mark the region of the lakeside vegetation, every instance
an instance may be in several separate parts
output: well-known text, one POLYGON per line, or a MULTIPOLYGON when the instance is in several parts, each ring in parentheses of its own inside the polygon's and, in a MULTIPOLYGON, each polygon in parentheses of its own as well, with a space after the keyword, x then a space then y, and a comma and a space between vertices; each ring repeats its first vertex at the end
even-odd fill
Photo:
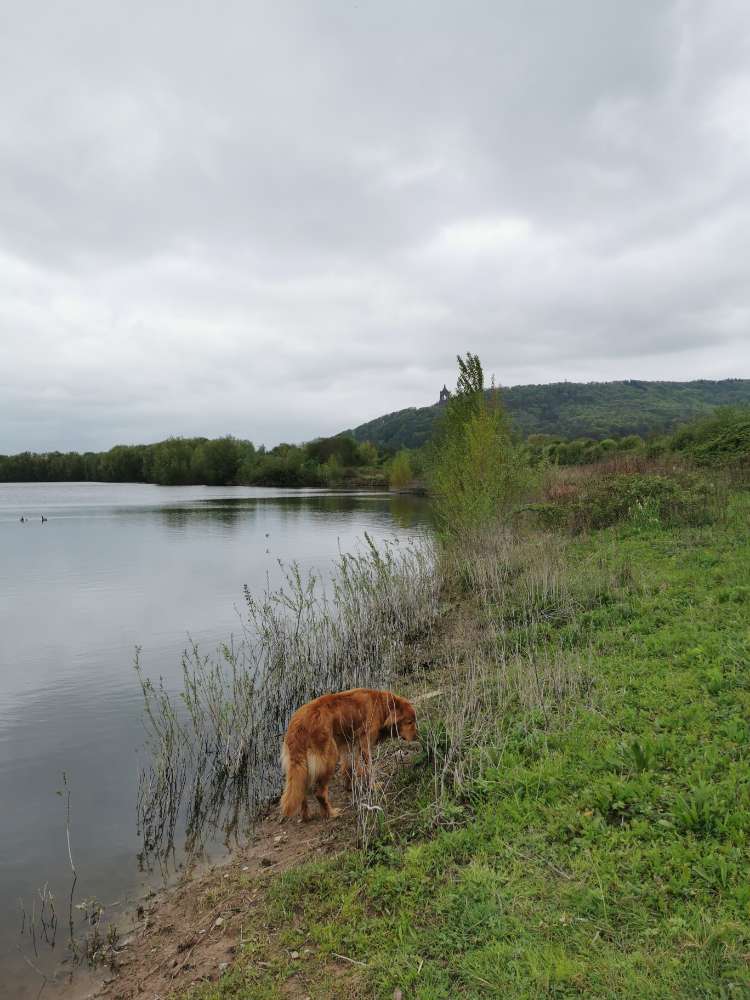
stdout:
MULTIPOLYGON (((256 886, 251 910, 221 912, 221 900, 237 891, 227 878, 218 879, 210 911, 242 923, 241 949, 217 982, 192 988, 190 1000, 232 1000, 303 995, 315 998, 416 997, 425 1000, 459 997, 733 997, 750 992, 747 865, 750 839, 750 763, 746 752, 750 703, 747 570, 750 503, 741 450, 724 417, 683 432, 684 461, 647 457, 613 471, 607 464, 566 467, 526 463, 493 399, 481 393, 481 368, 470 354, 463 362, 464 389, 427 464, 441 526, 430 569, 440 596, 439 614, 413 620, 398 651, 399 692, 413 696, 434 695, 420 711, 420 749, 406 768, 384 747, 378 766, 387 793, 374 787, 355 803, 357 843, 330 860, 311 862, 256 886), (493 433, 494 462, 470 443, 493 433), (715 460, 729 450, 732 462, 715 460)), ((388 580, 363 600, 371 609, 388 606, 388 580)))

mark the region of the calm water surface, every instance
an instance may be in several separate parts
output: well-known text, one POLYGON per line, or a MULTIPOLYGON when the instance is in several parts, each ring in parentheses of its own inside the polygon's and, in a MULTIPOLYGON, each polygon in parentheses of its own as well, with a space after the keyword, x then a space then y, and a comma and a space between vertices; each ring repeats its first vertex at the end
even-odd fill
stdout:
MULTIPOLYGON (((251 488, 178 487, 108 484, 0 484, 0 997, 26 998, 37 994, 41 980, 21 958, 20 901, 30 910, 38 888, 49 882, 64 921, 64 899, 70 885, 63 799, 57 794, 65 771, 71 793, 71 834, 73 855, 79 874, 77 898, 95 898, 106 905, 135 896, 144 884, 136 862, 135 800, 143 739, 140 692, 132 665, 136 644, 146 673, 179 688, 181 653, 191 637, 207 652, 241 630, 244 583, 255 593, 279 580, 279 560, 326 573, 339 551, 356 550, 366 530, 374 539, 407 538, 426 529, 426 505, 417 498, 251 488)), ((32 959, 46 971, 53 967, 52 957, 43 949, 32 959)), ((58 933, 58 956, 66 935, 58 933)))

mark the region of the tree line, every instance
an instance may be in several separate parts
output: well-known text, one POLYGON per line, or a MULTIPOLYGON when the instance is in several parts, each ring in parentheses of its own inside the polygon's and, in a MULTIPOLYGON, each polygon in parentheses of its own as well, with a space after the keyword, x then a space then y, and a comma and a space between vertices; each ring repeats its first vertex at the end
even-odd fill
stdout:
POLYGON ((0 482, 46 482, 69 481, 148 483, 162 485, 258 485, 286 487, 340 485, 354 480, 383 486, 387 481, 388 466, 393 453, 345 435, 315 440, 301 445, 281 444, 268 450, 249 441, 227 436, 214 439, 173 437, 153 444, 118 445, 104 452, 25 452, 13 455, 0 455, 0 482))

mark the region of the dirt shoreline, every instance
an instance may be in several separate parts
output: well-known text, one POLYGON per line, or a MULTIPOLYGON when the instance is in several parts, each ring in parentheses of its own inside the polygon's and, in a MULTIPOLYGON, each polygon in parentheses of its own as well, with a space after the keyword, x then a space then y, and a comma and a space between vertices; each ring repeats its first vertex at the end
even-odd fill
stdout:
MULTIPOLYGON (((332 799, 343 808, 340 818, 326 822, 317 816, 308 823, 280 823, 275 808, 254 827, 250 843, 229 853, 225 859, 206 868, 198 866, 187 870, 176 884, 145 898, 120 926, 120 945, 116 954, 116 969, 76 973, 68 985, 52 985, 46 996, 61 1000, 155 1000, 185 991, 194 985, 218 980, 240 950, 243 939, 243 917, 256 906, 273 877, 310 859, 330 856, 353 846, 355 826, 354 813, 347 790, 337 780, 332 786, 332 799)), ((307 995, 292 989, 285 992, 290 997, 307 995)))

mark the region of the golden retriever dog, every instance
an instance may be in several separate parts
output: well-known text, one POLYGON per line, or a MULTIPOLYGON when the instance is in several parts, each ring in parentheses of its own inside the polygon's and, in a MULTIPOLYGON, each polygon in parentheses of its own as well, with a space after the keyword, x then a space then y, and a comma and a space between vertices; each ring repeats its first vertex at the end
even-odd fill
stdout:
POLYGON ((359 688, 322 696, 297 709, 291 719, 285 736, 281 757, 285 778, 285 786, 280 805, 282 817, 290 817, 300 813, 302 820, 309 820, 307 793, 312 792, 319 803, 323 817, 327 819, 339 815, 341 810, 332 808, 328 796, 328 787, 340 759, 345 779, 351 780, 352 761, 357 758, 357 772, 362 774, 362 763, 369 774, 372 764, 371 747, 389 737, 399 737, 410 742, 417 739, 416 713, 411 703, 389 691, 359 688))

